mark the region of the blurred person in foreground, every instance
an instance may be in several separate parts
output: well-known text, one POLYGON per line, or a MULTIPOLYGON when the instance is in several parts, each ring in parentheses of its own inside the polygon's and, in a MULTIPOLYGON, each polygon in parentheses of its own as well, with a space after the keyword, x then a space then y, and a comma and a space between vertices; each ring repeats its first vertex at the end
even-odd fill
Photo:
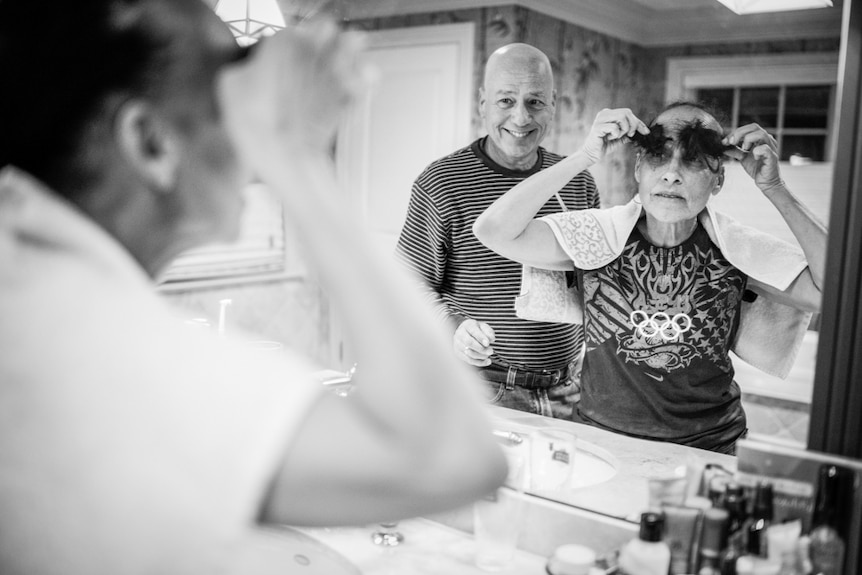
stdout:
MULTIPOLYGON (((556 96, 552 67, 545 53, 530 45, 517 43, 501 47, 488 58, 479 95, 479 110, 487 135, 429 165, 414 181, 406 218, 397 246, 398 256, 417 277, 440 322, 448 325, 454 355, 476 368, 485 382, 485 394, 493 404, 568 420, 577 401, 580 360, 583 348, 583 332, 580 326, 524 320, 517 316, 513 303, 521 281, 521 266, 484 247, 471 232, 474 221, 492 203, 518 183, 564 159, 540 146, 550 129, 555 114, 556 96)), ((561 211, 599 207, 599 197, 594 180, 587 170, 576 174, 558 189, 558 198, 550 198, 538 212, 543 215, 561 211)))
POLYGON ((513 189, 482 214, 473 227, 481 242, 503 255, 528 266, 544 269, 575 270, 586 340, 581 401, 573 419, 640 438, 672 442, 724 453, 734 453, 737 440, 746 434, 746 419, 729 351, 766 372, 786 378, 813 312, 819 311, 825 265, 826 229, 787 187, 780 174, 776 141, 758 124, 743 125, 724 136, 718 120, 698 104, 679 102, 666 107, 648 127, 627 108, 599 112, 582 150, 513 189), (635 173, 639 193, 625 206, 535 217, 545 200, 570 178, 600 159, 608 147, 633 140, 638 150, 635 173), (724 186, 724 161, 737 160, 782 216, 800 244, 795 246, 715 212, 707 202, 724 186))
POLYGON ((281 573, 291 562, 261 527, 280 523, 306 525, 358 524, 403 518, 463 505, 495 488, 505 478, 505 461, 492 438, 469 370, 451 358, 447 342, 399 269, 372 256, 367 242, 337 200, 328 152, 340 114, 363 85, 356 38, 339 34, 333 24, 286 30, 259 43, 249 52, 238 47, 227 27, 200 0, 1 0, 0 5, 0 72, 4 79, 0 108, 0 349, 0 569, 3 574, 281 573), (234 239, 242 206, 239 192, 255 176, 277 191, 300 232, 308 258, 355 338, 362 374, 355 393, 345 398, 326 392, 310 375, 320 367, 295 354, 265 357, 184 325, 155 292, 153 281, 178 252, 209 242, 234 239))

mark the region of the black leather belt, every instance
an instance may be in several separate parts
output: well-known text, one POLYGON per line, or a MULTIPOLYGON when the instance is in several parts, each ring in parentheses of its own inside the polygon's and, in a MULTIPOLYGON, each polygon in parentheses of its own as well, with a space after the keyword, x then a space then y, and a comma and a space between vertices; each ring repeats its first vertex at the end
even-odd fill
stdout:
POLYGON ((528 370, 520 368, 492 365, 480 368, 480 375, 488 381, 502 383, 532 389, 546 389, 567 381, 569 374, 569 366, 556 370, 528 370))

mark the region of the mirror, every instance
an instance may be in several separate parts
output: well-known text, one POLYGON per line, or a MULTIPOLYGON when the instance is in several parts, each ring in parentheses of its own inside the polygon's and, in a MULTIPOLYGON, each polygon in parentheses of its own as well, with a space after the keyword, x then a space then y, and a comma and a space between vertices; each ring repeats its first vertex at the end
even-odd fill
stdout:
MULTIPOLYGON (((476 3, 407 0, 340 4, 340 15, 350 21, 348 26, 383 35, 397 31, 416 33, 414 44, 424 40, 427 28, 473 25, 469 134, 457 144, 422 150, 423 157, 388 158, 386 166, 365 165, 370 172, 397 164, 401 170, 374 184, 371 194, 356 199, 374 230, 392 242, 400 229, 411 183, 425 165, 484 134, 476 109, 476 92, 485 58, 496 48, 513 41, 525 41, 546 51, 555 68, 558 99, 555 126, 542 146, 565 155, 576 150, 599 109, 610 106, 628 106, 645 119, 667 101, 680 98, 710 99, 725 107, 730 124, 754 120, 771 129, 781 144, 782 172, 789 186, 824 222, 828 220, 835 125, 842 1, 835 1, 835 8, 738 17, 713 0, 687 2, 685 10, 670 0, 570 0, 563 2, 476 3)), ((770 378, 737 360, 735 364, 753 434, 805 447, 817 344, 816 320, 788 382, 770 378)), ((787 239, 787 231, 758 201, 760 193, 747 193, 741 174, 731 172, 714 207, 787 239)), ((607 206, 625 202, 633 191, 630 157, 614 156, 592 169, 607 206)), ((385 134, 388 150, 409 150, 418 133, 427 134, 429 111, 406 97, 401 124, 409 129, 385 134)), ((412 62, 409 47, 399 47, 402 60, 412 62)))

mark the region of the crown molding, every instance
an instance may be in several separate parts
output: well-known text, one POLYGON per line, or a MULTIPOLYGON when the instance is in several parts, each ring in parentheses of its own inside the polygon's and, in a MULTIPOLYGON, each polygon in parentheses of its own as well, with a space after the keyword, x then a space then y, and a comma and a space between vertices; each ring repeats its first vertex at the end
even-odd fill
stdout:
POLYGON ((504 6, 520 6, 589 29, 646 47, 717 43, 790 40, 824 38, 839 38, 841 29, 841 1, 833 8, 738 16, 717 2, 715 7, 686 8, 670 11, 653 10, 633 0, 400 0, 365 0, 349 3, 348 17, 352 19, 376 18, 397 15, 504 6))

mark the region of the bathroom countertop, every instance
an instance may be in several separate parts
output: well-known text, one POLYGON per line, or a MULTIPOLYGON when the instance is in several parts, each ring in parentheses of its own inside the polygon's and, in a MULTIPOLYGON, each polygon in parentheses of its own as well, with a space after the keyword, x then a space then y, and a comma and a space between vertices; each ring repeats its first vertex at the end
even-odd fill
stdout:
MULTIPOLYGON (((648 479, 668 476, 683 464, 696 467, 715 462, 734 472, 737 458, 673 444, 635 439, 589 426, 508 409, 490 406, 489 413, 495 428, 525 433, 537 427, 562 427, 574 432, 586 448, 608 460, 617 471, 612 476, 597 483, 550 495, 536 492, 539 497, 531 498, 513 565, 501 575, 545 575, 546 558, 561 544, 578 543, 589 546, 601 554, 611 552, 636 535, 639 516, 648 506, 648 479)), ((424 518, 415 518, 399 522, 398 530, 405 535, 404 544, 394 548, 381 548, 371 543, 371 534, 378 526, 344 528, 305 528, 300 530, 338 552, 351 562, 365 575, 482 575, 484 571, 475 566, 475 542, 472 535, 472 506, 424 518)))
MULTIPOLYGON (((487 573, 475 566, 475 542, 470 534, 424 518, 414 518, 399 522, 397 529, 406 537, 401 545, 391 548, 381 548, 371 543, 371 534, 378 526, 372 525, 361 527, 339 528, 304 528, 300 530, 334 549, 354 564, 363 575, 481 575, 487 573)), ((546 557, 518 550, 510 568, 496 573, 524 575, 546 575, 546 557)))
POLYGON ((603 453, 618 470, 611 478, 599 483, 554 494, 551 498, 561 503, 608 516, 637 522, 641 512, 647 509, 649 500, 648 483, 649 478, 669 477, 679 466, 701 467, 707 463, 718 464, 732 472, 736 470, 736 457, 670 443, 642 440, 614 433, 591 426, 499 407, 492 406, 489 413, 495 426, 499 428, 506 423, 512 423, 514 430, 523 425, 527 428, 542 427, 561 427, 572 431, 578 438, 598 448, 597 453, 603 453))

